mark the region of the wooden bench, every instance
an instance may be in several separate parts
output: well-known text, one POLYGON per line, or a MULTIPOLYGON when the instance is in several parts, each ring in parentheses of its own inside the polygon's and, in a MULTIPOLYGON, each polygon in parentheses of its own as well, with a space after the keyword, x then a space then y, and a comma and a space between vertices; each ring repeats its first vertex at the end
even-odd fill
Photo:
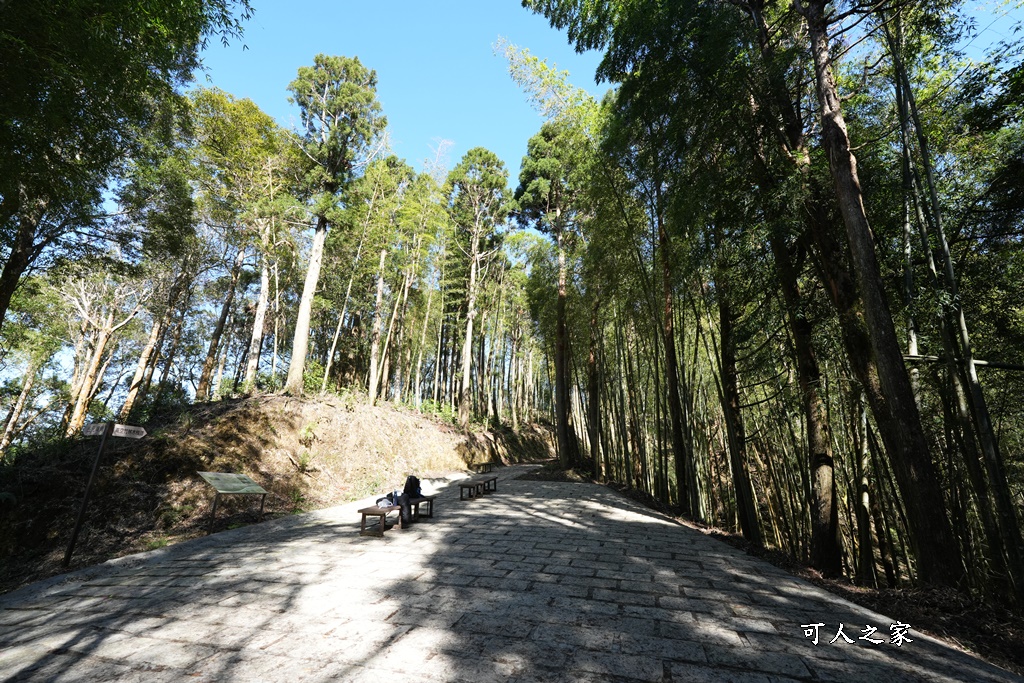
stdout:
POLYGON ((397 505, 383 507, 371 506, 357 511, 362 515, 360 535, 372 534, 373 535, 383 535, 386 528, 386 518, 388 514, 395 511, 399 511, 398 520, 398 528, 403 529, 401 511, 401 507, 397 505), (367 533, 366 524, 367 516, 372 517, 379 517, 379 523, 380 527, 379 532, 371 530, 367 533))
POLYGON ((494 466, 494 462, 484 462, 482 463, 477 463, 470 465, 470 469, 479 474, 492 472, 494 466))
POLYGON ((422 496, 414 498, 410 498, 408 502, 412 513, 412 519, 415 520, 419 518, 421 513, 420 508, 420 504, 426 504, 428 510, 422 515, 428 517, 433 517, 433 503, 437 496, 435 494, 430 496, 422 496))
POLYGON ((467 493, 469 498, 482 495, 488 492, 496 491, 497 476, 485 476, 468 479, 459 483, 460 491, 460 500, 464 500, 467 493))

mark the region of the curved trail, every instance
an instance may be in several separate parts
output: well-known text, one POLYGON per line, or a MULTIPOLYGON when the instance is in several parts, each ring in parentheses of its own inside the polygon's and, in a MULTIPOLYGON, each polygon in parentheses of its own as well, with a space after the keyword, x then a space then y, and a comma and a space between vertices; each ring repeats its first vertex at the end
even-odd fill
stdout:
POLYGON ((526 466, 498 469, 498 492, 460 503, 455 485, 441 490, 434 517, 376 539, 358 535, 357 503, 225 532, 58 577, 0 597, 0 681, 383 681, 732 681, 745 683, 852 680, 895 681, 1019 681, 1023 680, 910 630, 911 642, 870 644, 860 638, 868 625, 878 630, 870 637, 887 641, 899 615, 883 616, 850 603, 596 485, 516 480, 526 466), (804 634, 820 622, 817 646, 804 634), (840 622, 851 643, 836 637, 840 622))

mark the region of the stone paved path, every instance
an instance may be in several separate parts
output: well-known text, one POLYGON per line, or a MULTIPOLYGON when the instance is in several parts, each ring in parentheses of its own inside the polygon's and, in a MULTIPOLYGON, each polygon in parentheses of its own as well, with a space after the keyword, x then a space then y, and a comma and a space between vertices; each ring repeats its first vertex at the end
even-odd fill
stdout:
POLYGON ((377 538, 359 536, 355 505, 271 521, 119 560, 0 596, 0 679, 7 681, 412 681, 733 681, 741 683, 796 681, 1022 681, 910 630, 911 643, 871 645, 859 639, 868 624, 885 637, 900 615, 882 616, 849 603, 595 485, 515 480, 524 467, 502 468, 497 493, 461 503, 454 485, 442 490, 434 518, 377 538), (805 636, 803 624, 822 623, 817 646, 805 636), (832 643, 841 623, 854 644, 832 643))

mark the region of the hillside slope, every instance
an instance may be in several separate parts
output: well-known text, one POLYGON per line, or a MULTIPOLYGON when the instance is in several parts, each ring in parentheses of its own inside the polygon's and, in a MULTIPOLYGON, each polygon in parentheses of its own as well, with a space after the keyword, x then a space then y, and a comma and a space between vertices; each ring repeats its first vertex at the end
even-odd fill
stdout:
MULTIPOLYGON (((551 434, 535 425, 518 431, 487 431, 462 434, 449 425, 410 411, 331 398, 320 400, 264 395, 193 406, 170 423, 144 425, 150 434, 139 442, 113 438, 106 451, 89 505, 86 526, 79 539, 71 565, 73 569, 117 556, 165 545, 206 533, 214 492, 196 475, 197 471, 241 472, 250 476, 268 490, 266 513, 270 517, 326 507, 400 488, 408 474, 430 478, 465 470, 469 464, 490 461, 512 462, 550 458, 551 434)), ((0 468, 0 491, 7 502, 0 510, 0 592, 58 572, 99 441, 93 438, 70 441, 21 456, 14 465, 0 468)), ((214 530, 256 521, 258 502, 247 496, 227 496, 220 501, 214 530)))

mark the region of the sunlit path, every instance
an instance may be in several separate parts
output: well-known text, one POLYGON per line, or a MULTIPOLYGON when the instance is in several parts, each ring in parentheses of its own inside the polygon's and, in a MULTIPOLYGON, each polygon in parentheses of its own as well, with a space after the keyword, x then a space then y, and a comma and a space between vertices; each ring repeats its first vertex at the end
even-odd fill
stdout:
POLYGON ((790 681, 869 680, 1011 681, 1020 679, 944 646, 912 630, 900 647, 885 641, 874 646, 860 639, 867 625, 877 628, 874 639, 886 640, 901 615, 884 616, 862 609, 595 485, 517 480, 526 467, 501 468, 497 492, 462 503, 451 485, 440 493, 435 517, 377 538, 359 536, 354 505, 267 522, 114 562, 19 590, 0 599, 0 669, 6 680, 55 681, 115 680, 124 681, 378 681, 399 678, 410 681, 790 681), (817 646, 805 634, 806 624, 821 623, 817 646), (852 644, 836 636, 841 622, 852 644))

